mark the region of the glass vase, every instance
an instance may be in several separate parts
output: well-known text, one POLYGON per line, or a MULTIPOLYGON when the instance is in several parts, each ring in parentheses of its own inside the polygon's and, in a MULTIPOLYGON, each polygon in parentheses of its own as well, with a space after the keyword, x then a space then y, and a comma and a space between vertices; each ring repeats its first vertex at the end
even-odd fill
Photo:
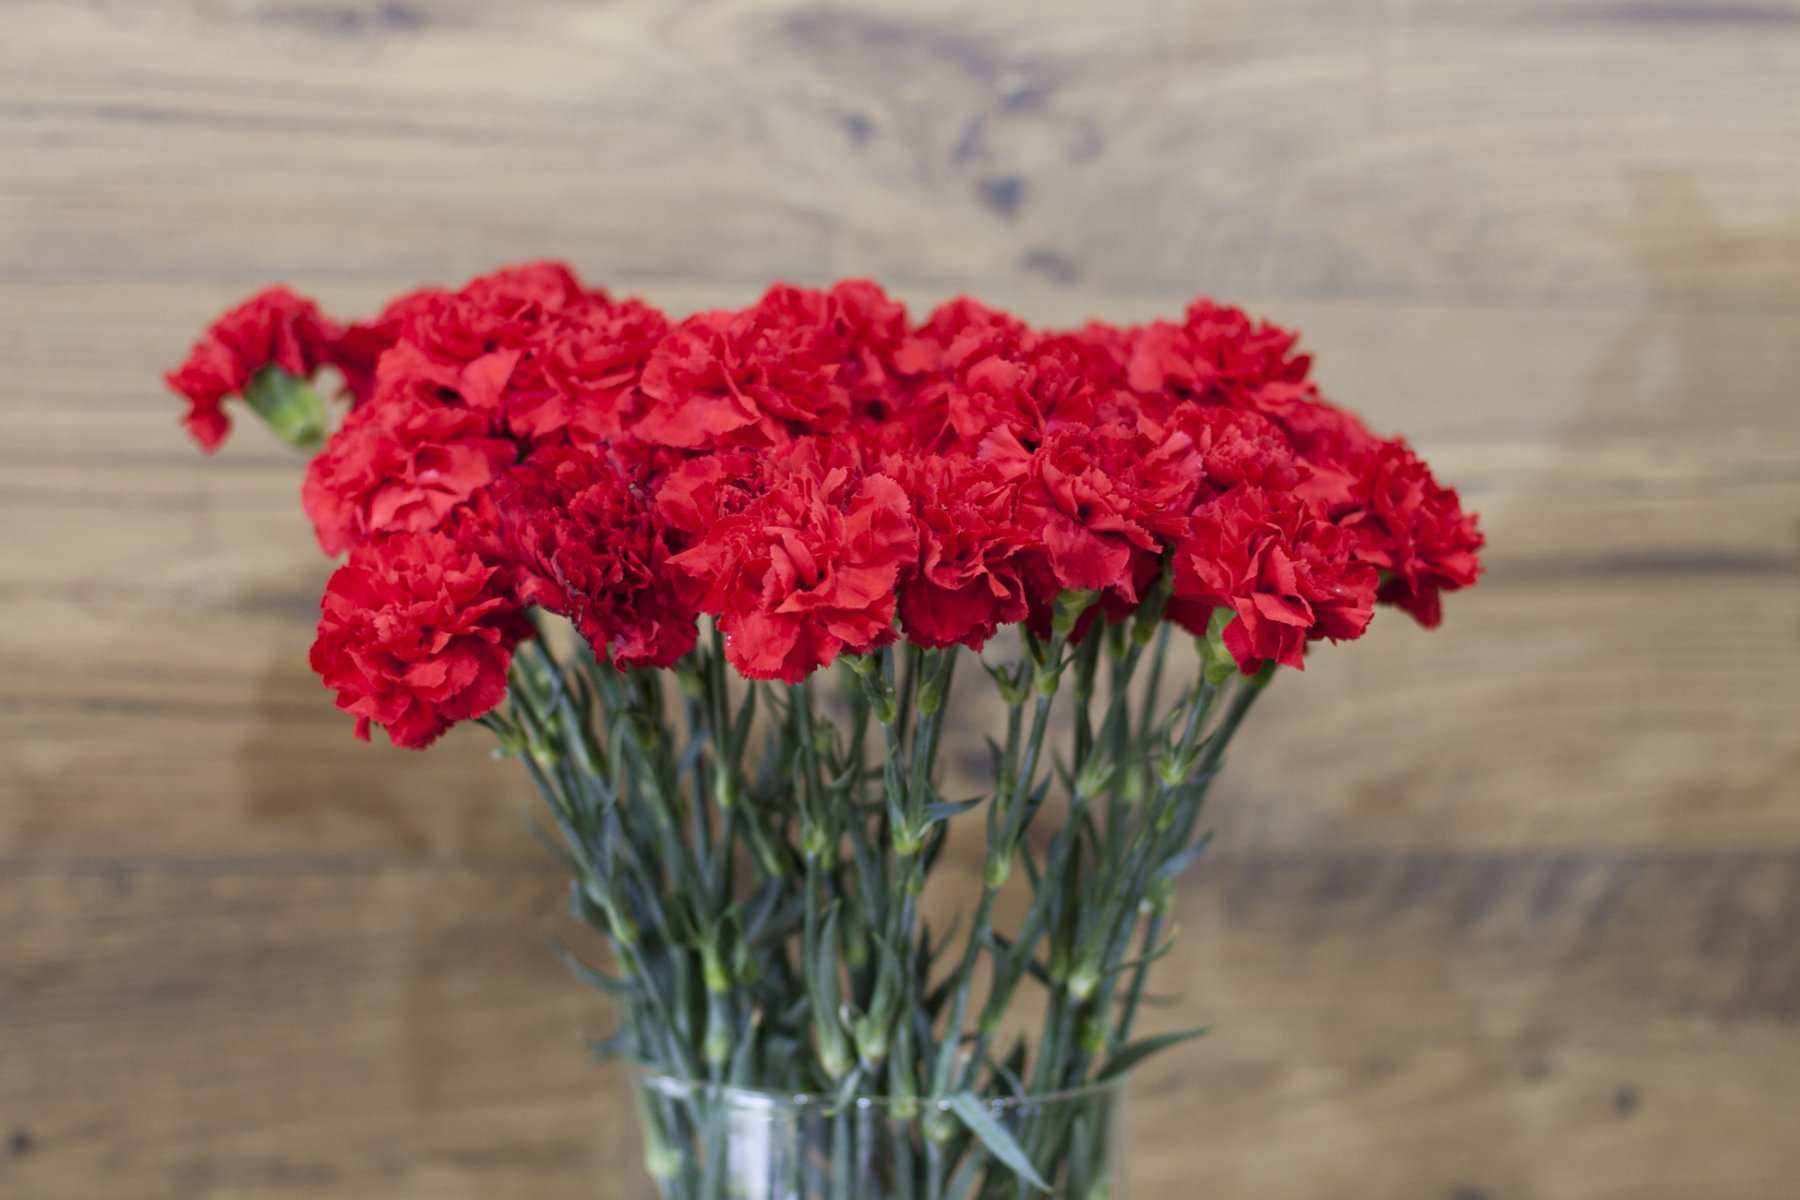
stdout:
POLYGON ((1028 1200, 1126 1200, 1127 1107, 1124 1077, 1069 1091, 1020 1098, 943 1102, 784 1093, 689 1081, 638 1069, 632 1079, 653 1191, 660 1200, 1028 1200))

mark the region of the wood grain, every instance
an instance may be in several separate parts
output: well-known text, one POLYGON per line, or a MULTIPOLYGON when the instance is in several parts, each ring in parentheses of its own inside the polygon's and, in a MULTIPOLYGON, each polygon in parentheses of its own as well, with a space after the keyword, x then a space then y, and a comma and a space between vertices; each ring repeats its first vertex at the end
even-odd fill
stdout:
POLYGON ((1489 577, 1430 635, 1388 619, 1271 693, 1218 795, 1216 855, 1190 881, 1155 1023, 1217 1030, 1138 1083, 1138 1200, 1788 1200, 1800 1161, 1800 159, 1800 3, 1661 0, 1157 0, 880 3, 400 0, 9 0, 0 47, 0 1010, 0 1196, 37 1200, 568 1198, 636 1194, 635 1132, 615 1074, 589 1066, 580 1044, 607 1016, 543 951, 562 884, 523 829, 527 790, 471 730, 420 756, 355 743, 304 665, 323 562, 296 508, 297 464, 253 428, 204 462, 183 442, 157 378, 219 307, 275 278, 355 314, 402 288, 545 254, 675 310, 746 301, 769 281, 873 274, 921 308, 966 289, 1044 323, 1171 314, 1198 291, 1234 299, 1303 329, 1332 395, 1411 439, 1481 511, 1492 541, 1489 577))

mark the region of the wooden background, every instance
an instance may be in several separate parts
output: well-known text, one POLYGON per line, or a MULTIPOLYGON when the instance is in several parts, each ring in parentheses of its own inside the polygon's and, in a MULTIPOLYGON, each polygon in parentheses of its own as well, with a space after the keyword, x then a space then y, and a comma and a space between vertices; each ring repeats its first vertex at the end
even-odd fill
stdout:
POLYGON ((1213 1023, 1218 1033, 1152 1069, 1137 1087, 1137 1200, 1791 1200, 1800 1188, 1800 4, 1770 0, 1040 0, 711 3, 449 0, 0 1, 0 1195, 13 1200, 546 1200, 637 1195, 635 1133, 615 1073, 586 1064, 579 1038, 606 1030, 605 1012, 543 949, 561 881, 523 830, 523 782, 469 729, 424 757, 356 743, 304 664, 323 576, 295 502, 299 466, 254 429, 205 462, 185 442, 157 378, 218 309, 267 281, 286 280, 350 315, 403 288, 546 254, 677 310, 749 300, 769 281, 874 274, 922 307, 967 289, 1042 321, 1173 314, 1197 291, 1237 300, 1303 328, 1329 391, 1386 430, 1404 430, 1485 517, 1492 572, 1432 636, 1390 618, 1270 695, 1219 797, 1215 853, 1190 882, 1160 1025, 1213 1023))

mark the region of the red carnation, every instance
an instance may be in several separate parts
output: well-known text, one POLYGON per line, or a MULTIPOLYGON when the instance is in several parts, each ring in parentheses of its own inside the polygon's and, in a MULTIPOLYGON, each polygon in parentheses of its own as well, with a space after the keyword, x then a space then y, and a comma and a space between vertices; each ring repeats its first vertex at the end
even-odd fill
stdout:
POLYGON ((432 531, 414 535, 392 535, 358 548, 328 581, 310 664, 337 694, 337 707, 356 716, 356 736, 367 740, 371 723, 382 725, 395 745, 422 749, 457 721, 480 716, 498 704, 505 694, 512 648, 531 631, 521 612, 508 601, 500 574, 474 554, 459 551, 452 538, 432 531))
POLYGON ((322 315, 314 302, 280 286, 269 288, 222 315, 195 345, 183 365, 164 377, 171 388, 188 399, 191 408, 184 421, 195 441, 207 452, 215 451, 229 432, 230 419, 222 407, 226 397, 242 394, 258 370, 272 366, 297 377, 310 378, 320 366, 331 363, 339 326, 322 315))
POLYGON ((1189 309, 1182 324, 1158 321, 1142 329, 1133 343, 1127 371, 1131 387, 1143 394, 1165 393, 1174 398, 1201 403, 1243 404, 1250 395, 1275 384, 1303 389, 1310 367, 1310 356, 1292 353, 1297 336, 1269 323, 1252 321, 1243 311, 1198 299, 1189 309))
POLYGON ((409 343, 420 357, 456 370, 499 351, 521 349, 567 308, 588 303, 595 293, 585 292, 566 264, 539 261, 511 267, 472 280, 459 289, 424 288, 397 298, 372 320, 351 325, 337 344, 337 363, 358 403, 368 400, 376 388, 382 357, 399 344, 409 343))
POLYGON ((883 411, 890 408, 904 379, 923 369, 911 337, 905 305, 890 298, 874 281, 845 279, 824 292, 778 284, 760 301, 760 307, 788 310, 797 322, 809 322, 825 327, 838 346, 842 366, 834 381, 845 388, 852 405, 859 411, 883 411))
POLYGON ((1402 440, 1385 443, 1367 470, 1363 492, 1364 506, 1345 519, 1344 524, 1356 534, 1359 558, 1380 568, 1385 578, 1378 597, 1409 612, 1424 627, 1435 627, 1441 620, 1441 592, 1472 586, 1481 570, 1478 554, 1485 542, 1473 514, 1463 512, 1456 491, 1438 484, 1425 465, 1402 440))
POLYGON ((741 452, 704 458, 675 469, 658 492, 659 511, 668 523, 690 539, 688 549, 668 560, 702 611, 714 615, 727 640, 727 657, 744 677, 798 681, 844 652, 863 653, 894 639, 895 590, 901 571, 916 559, 917 540, 906 495, 890 476, 859 472, 846 451, 809 438, 760 457, 741 452))
POLYGON ((533 412, 522 399, 512 402, 514 427, 528 433, 546 435, 554 428, 565 423, 575 444, 587 446, 621 441, 646 406, 638 387, 644 367, 670 325, 663 313, 634 299, 594 302, 565 315, 559 336, 547 346, 536 364, 544 382, 541 397, 533 412))
POLYGON ((1216 406, 1185 406, 1175 411, 1167 424, 1167 432, 1188 437, 1203 467, 1206 496, 1214 497, 1245 483, 1272 491, 1292 491, 1311 473, 1296 457, 1282 429, 1271 420, 1255 412, 1216 406))
POLYGON ((550 453, 521 470, 503 487, 498 501, 507 548, 523 570, 518 588, 521 599, 570 618, 602 661, 609 655, 620 667, 669 667, 690 650, 696 641, 695 612, 677 598, 666 566, 670 551, 653 523, 650 501, 620 466, 598 455, 563 449, 550 453))
POLYGON ((478 278, 458 290, 426 289, 402 298, 372 322, 353 326, 340 343, 341 366, 359 400, 382 403, 398 389, 417 391, 422 397, 481 410, 495 431, 529 442, 554 437, 566 429, 580 445, 615 438, 639 414, 635 389, 644 363, 668 326, 662 314, 635 300, 615 301, 601 290, 584 290, 566 265, 536 262, 478 278))
POLYGON ((415 397, 356 407, 309 465, 302 488, 302 505, 325 552, 334 555, 387 531, 422 532, 436 527, 455 509, 492 483, 516 458, 512 443, 487 436, 487 421, 468 408, 426 402, 415 397))
POLYGON ((899 613, 907 638, 916 645, 939 648, 961 643, 977 650, 1002 626, 1023 620, 1029 611, 1024 580, 1025 549, 1038 544, 1038 536, 1022 524, 1017 515, 1019 488, 997 464, 932 456, 896 463, 892 470, 912 500, 919 537, 918 565, 902 579, 898 596, 899 613))
POLYGON ((1359 637, 1371 618, 1378 573, 1354 557, 1355 540, 1345 531, 1289 497, 1240 486, 1195 513, 1190 532, 1176 546, 1174 556, 1174 595, 1169 614, 1197 633, 1205 630, 1209 608, 1221 606, 1233 610, 1237 617, 1224 630, 1223 641, 1243 673, 1256 673, 1266 660, 1303 670, 1303 650, 1309 640, 1359 637))
POLYGON ((1001 415, 1034 412, 1034 406, 1026 396, 1032 371, 1028 356, 1039 337, 1015 318, 964 297, 937 308, 908 346, 901 360, 924 377, 897 414, 893 428, 885 431, 880 443, 888 450, 924 452, 972 451, 1001 415))
POLYGON ((674 326, 644 366, 641 388, 650 406, 633 428, 636 435, 651 443, 689 449, 782 445, 796 437, 837 430, 850 416, 849 392, 839 377, 844 368, 845 344, 826 318, 830 305, 817 300, 818 295, 778 286, 749 310, 699 313, 674 326))
POLYGON ((981 459, 996 464, 1020 486, 1018 519, 1040 539, 1033 602, 1046 605, 1060 589, 1111 591, 1116 603, 1136 604, 1139 589, 1159 570, 1163 539, 1182 529, 1203 472, 1191 440, 1181 432, 1160 439, 1118 422, 1090 428, 1068 423, 1053 427, 1036 450, 1027 449, 1009 429, 999 428, 982 443, 981 459))

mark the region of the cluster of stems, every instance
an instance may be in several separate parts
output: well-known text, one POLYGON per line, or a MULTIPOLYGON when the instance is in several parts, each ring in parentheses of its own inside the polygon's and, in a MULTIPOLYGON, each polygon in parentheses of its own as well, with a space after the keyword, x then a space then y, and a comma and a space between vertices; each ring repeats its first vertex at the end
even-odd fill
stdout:
MULTIPOLYGON (((572 873, 571 908, 606 937, 611 961, 598 966, 564 950, 571 967, 619 1004, 620 1032, 608 1045, 648 1071, 701 1085, 803 1094, 849 1106, 879 1096, 888 1114, 917 1133, 887 1151, 892 1194, 932 1199, 989 1193, 994 1178, 1029 1190, 1069 1167, 1070 1131, 1049 1121, 1006 1129, 981 1118, 980 1103, 1063 1092, 1115 1077, 1184 1034, 1133 1039, 1150 965, 1167 950, 1173 884, 1202 848, 1201 805, 1228 741, 1268 679, 1238 675, 1214 631, 1200 642, 1199 672, 1187 683, 1165 679, 1171 628, 1148 606, 1132 621, 1080 620, 1093 595, 1064 593, 1048 638, 1020 629, 1017 654, 980 664, 1005 709, 1004 733, 988 740, 992 777, 974 797, 944 796, 938 763, 955 676, 977 680, 969 650, 892 645, 791 686, 736 678, 716 632, 670 671, 618 670, 579 645, 560 655, 546 636, 524 644, 512 670, 508 703, 484 719, 533 777, 555 829, 546 839, 572 873), (935 930, 920 904, 953 830, 978 821, 985 825, 980 893, 935 930), (1017 1014, 1035 1001, 1042 1020, 1023 1030, 1017 1014)), ((722 1154, 694 1154, 682 1141, 704 1134, 705 1115, 652 1095, 644 1111, 651 1172, 667 1196, 724 1196, 722 1154)))

